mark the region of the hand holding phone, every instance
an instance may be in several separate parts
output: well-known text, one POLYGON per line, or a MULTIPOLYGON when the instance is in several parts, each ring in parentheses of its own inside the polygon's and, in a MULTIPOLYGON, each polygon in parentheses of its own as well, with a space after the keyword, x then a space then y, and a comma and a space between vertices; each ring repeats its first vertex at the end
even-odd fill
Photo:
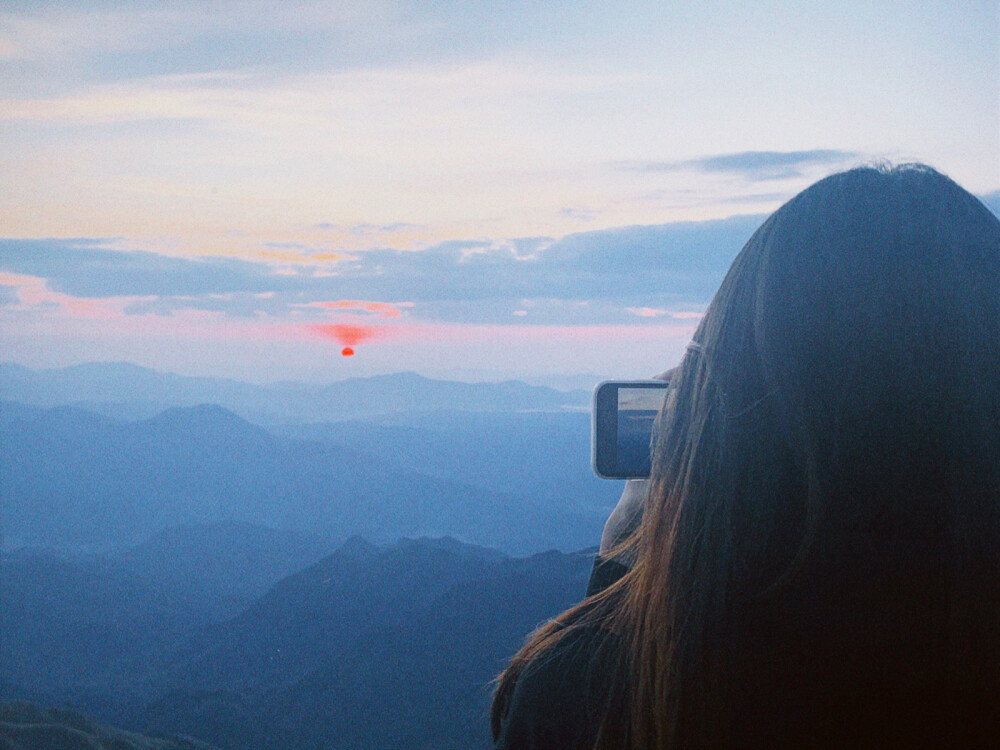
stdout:
POLYGON ((648 477, 651 469, 651 441, 654 422, 665 401, 669 380, 644 380, 640 381, 607 381, 598 385, 594 391, 592 433, 592 464, 595 474, 604 478, 623 479, 648 477))

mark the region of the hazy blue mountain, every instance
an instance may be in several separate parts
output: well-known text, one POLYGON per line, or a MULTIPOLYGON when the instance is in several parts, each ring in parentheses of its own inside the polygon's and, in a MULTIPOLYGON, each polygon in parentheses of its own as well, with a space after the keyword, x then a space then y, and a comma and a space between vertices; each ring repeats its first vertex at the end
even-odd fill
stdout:
MULTIPOLYGON (((71 685, 93 697, 118 695, 120 700, 130 700, 151 671, 164 668, 158 660, 187 646, 191 637, 203 627, 230 619, 284 577, 311 564, 330 552, 330 546, 321 538, 240 524, 222 524, 171 529, 134 548, 118 550, 111 554, 62 557, 49 552, 25 549, 0 555, 0 682, 19 688, 21 696, 43 696, 71 685)), ((92 708, 106 707, 103 698, 93 702, 83 693, 77 697, 92 708)))
MULTIPOLYGON (((155 735, 191 735, 223 747, 321 748, 330 747, 486 748, 489 682, 533 627, 581 598, 591 563, 589 555, 551 552, 517 560, 506 556, 548 549, 577 549, 595 544, 621 485, 595 479, 589 469, 589 415, 568 395, 520 384, 451 384, 404 374, 322 386, 262 386, 160 375, 137 367, 72 367, 46 386, 54 408, 0 401, 0 526, 6 551, 0 559, 0 697, 81 708, 96 719, 155 735), (245 411, 196 402, 154 411, 181 392, 191 399, 212 393, 245 411), (273 421, 266 429, 243 418, 255 412, 273 421), (96 405, 104 416, 77 405, 96 405), (143 414, 133 421, 113 415, 143 414)), ((0 393, 39 399, 35 372, 0 366, 0 393)))
MULTIPOLYGON (((391 455, 399 464, 422 473, 469 483, 485 489, 499 489, 518 497, 531 498, 533 506, 540 511, 578 508, 584 513, 599 507, 605 515, 617 500, 621 485, 595 477, 590 466, 590 414, 581 412, 471 413, 439 411, 386 417, 375 421, 293 425, 274 429, 281 434, 321 441, 375 455, 391 455)), ((581 547, 594 541, 581 539, 573 547, 581 547)))
POLYGON ((266 703, 279 721, 268 735, 276 747, 284 739, 286 747, 326 747, 335 745, 453 750, 490 747, 487 716, 492 694, 492 681, 536 626, 582 599, 592 557, 549 552, 524 560, 511 560, 497 567, 491 575, 455 584, 394 630, 382 627, 371 641, 362 643, 272 697, 266 703), (379 715, 379 720, 367 728, 353 717, 379 715))
POLYGON ((220 522, 213 524, 190 525, 162 530, 140 545, 113 551, 108 556, 141 578, 163 581, 192 600, 202 603, 210 621, 220 621, 236 615, 279 580, 314 563, 334 551, 332 541, 327 537, 299 532, 273 529, 240 522, 220 522))
MULTIPOLYGON (((0 698, 61 705, 72 703, 103 722, 158 736, 190 736, 227 748, 488 748, 487 710, 493 678, 533 628, 582 598, 592 560, 591 554, 548 552, 521 559, 452 539, 406 539, 382 548, 355 536, 331 554, 278 582, 234 618, 212 624, 186 591, 181 578, 157 565, 153 579, 145 576, 147 553, 161 545, 163 537, 141 550, 109 558, 64 559, 26 549, 0 557, 3 606, 0 613, 0 698)), ((177 534, 180 550, 197 550, 200 528, 177 534)), ((266 530, 238 530, 224 539, 270 536, 266 530)), ((226 535, 225 530, 209 529, 204 539, 226 535)))
POLYGON ((124 750, 213 750, 212 746, 189 738, 152 738, 100 724, 74 710, 46 708, 22 702, 0 702, 0 746, 6 750, 39 750, 46 747, 55 750, 98 750, 102 748, 124 750))
POLYGON ((592 373, 578 374, 561 375, 557 374, 528 376, 521 378, 524 382, 534 385, 544 386, 563 391, 583 391, 590 394, 599 382, 612 378, 608 374, 602 375, 592 373))
MULTIPOLYGON (((339 541, 357 533, 382 542, 403 536, 446 535, 520 554, 547 548, 577 549, 598 539, 603 521, 614 502, 614 487, 597 484, 581 466, 581 472, 595 492, 554 494, 551 486, 518 485, 520 475, 540 466, 538 456, 523 452, 516 441, 495 453, 485 479, 476 475, 479 486, 464 475, 486 471, 472 464, 449 475, 432 476, 401 459, 402 444, 366 445, 373 453, 339 444, 278 437, 215 405, 173 409, 147 420, 125 424, 66 406, 49 410, 8 403, 0 404, 0 440, 6 451, 0 471, 0 512, 7 546, 30 544, 57 547, 131 545, 158 531, 183 524, 231 521, 320 534, 339 541)), ((553 464, 554 474, 567 471, 553 464)), ((439 441, 442 454, 450 448, 439 441)))
POLYGON ((377 624, 398 624, 458 582, 483 578, 498 559, 496 553, 455 543, 448 545, 421 540, 403 541, 384 550, 354 542, 307 569, 282 580, 238 617, 213 631, 206 648, 193 654, 180 671, 170 673, 164 678, 172 685, 196 685, 204 689, 277 687, 314 669, 318 660, 331 658, 369 633, 377 624))
POLYGON ((0 399, 38 406, 72 405, 116 417, 139 418, 152 416, 171 406, 192 406, 205 403, 254 402, 262 398, 261 387, 252 384, 223 379, 189 377, 156 371, 125 362, 109 363, 87 363, 59 369, 34 370, 12 363, 0 363, 0 399))
POLYGON ((71 561, 43 553, 21 553, 0 558, 0 681, 6 698, 39 698, 57 695, 105 715, 136 698, 140 677, 167 655, 182 647, 194 629, 207 624, 204 607, 164 580, 147 580, 112 560, 71 561))
POLYGON ((149 417, 172 406, 188 407, 206 403, 218 404, 249 420, 262 424, 343 420, 381 414, 442 409, 476 411, 556 410, 568 407, 586 407, 591 395, 586 389, 568 392, 512 381, 497 383, 467 383, 429 379, 411 372, 363 378, 354 378, 323 385, 288 383, 258 385, 223 379, 189 377, 155 371, 126 363, 90 363, 61 369, 36 371, 11 363, 0 364, 0 399, 44 407, 71 405, 120 419, 149 417))
POLYGON ((177 667, 166 673, 165 695, 144 710, 141 725, 150 731, 188 733, 227 747, 316 748, 331 747, 472 748, 489 746, 487 714, 492 679, 534 627, 582 598, 592 559, 590 555, 552 552, 514 560, 456 541, 408 540, 381 550, 357 539, 310 568, 282 581, 238 618, 205 634, 204 640, 179 658, 177 667))

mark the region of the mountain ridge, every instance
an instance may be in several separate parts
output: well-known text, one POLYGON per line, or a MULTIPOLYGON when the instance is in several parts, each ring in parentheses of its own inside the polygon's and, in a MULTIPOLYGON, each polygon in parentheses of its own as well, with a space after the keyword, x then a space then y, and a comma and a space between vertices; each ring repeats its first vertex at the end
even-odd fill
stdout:
POLYGON ((409 371, 366 377, 355 377, 323 384, 299 383, 285 381, 264 385, 223 378, 193 377, 161 372, 129 363, 85 363, 64 368, 35 370, 10 362, 0 363, 0 399, 38 406, 73 405, 113 417, 135 419, 148 418, 170 407, 191 407, 205 402, 222 406, 257 424, 278 424, 287 422, 336 420, 402 412, 442 409, 495 412, 520 410, 581 408, 589 403, 590 393, 584 390, 562 391, 517 380, 472 383, 431 378, 409 371))
MULTIPOLYGON (((394 439, 391 427, 378 433, 381 439, 359 450, 347 443, 281 437, 219 407, 179 408, 149 420, 119 422, 70 407, 39 408, 1 402, 0 439, 7 451, 0 472, 0 504, 6 545, 107 548, 134 543, 159 530, 188 523, 239 521, 289 530, 317 531, 339 541, 359 533, 383 542, 402 536, 443 535, 512 552, 530 552, 542 547, 575 548, 596 537, 613 500, 613 489, 589 477, 585 464, 559 470, 571 477, 582 471, 592 489, 585 495, 558 493, 558 485, 541 481, 554 468, 537 465, 525 476, 524 462, 538 457, 472 439, 455 441, 446 434, 435 444, 440 451, 463 449, 462 460, 429 474, 419 463, 401 463, 394 457, 409 444, 394 439)), ((509 443, 520 441, 517 424, 509 428, 509 443)), ((550 435, 539 433, 539 451, 550 435)), ((583 447, 571 450, 584 456, 583 447)))
MULTIPOLYGON (((21 582, 22 593, 5 590, 3 658, 0 662, 0 700, 30 698, 35 704, 72 704, 98 721, 148 735, 193 738, 230 750, 259 747, 287 750, 327 747, 379 747, 462 750, 490 747, 487 716, 492 680, 533 628, 583 598, 594 552, 549 552, 515 558, 446 538, 403 539, 382 546, 355 536, 319 560, 276 581, 235 616, 214 624, 191 620, 178 594, 185 585, 166 570, 146 588, 134 588, 146 573, 131 566, 125 552, 112 567, 89 567, 84 561, 49 561, 65 573, 36 580, 26 572, 13 577, 5 566, 3 580, 21 582), (64 604, 62 611, 43 605, 45 596, 64 604), (91 633, 85 649, 77 642, 80 633, 91 633), (102 570, 115 572, 117 579, 100 578, 102 570), (26 661, 18 671, 11 654, 26 661), (80 584, 89 577, 104 588, 80 584), (23 600, 26 591, 38 601, 23 600)), ((0 554, 0 563, 7 567, 11 556, 0 554)))

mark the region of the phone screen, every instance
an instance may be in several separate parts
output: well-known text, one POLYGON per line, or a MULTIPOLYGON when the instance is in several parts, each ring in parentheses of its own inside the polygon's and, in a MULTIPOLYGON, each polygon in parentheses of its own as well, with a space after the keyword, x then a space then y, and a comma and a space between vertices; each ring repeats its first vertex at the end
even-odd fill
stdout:
POLYGON ((668 383, 661 381, 611 381, 600 384, 595 391, 593 427, 593 467, 596 475, 608 478, 633 478, 648 477, 651 467, 650 447, 654 422, 666 398, 668 383))

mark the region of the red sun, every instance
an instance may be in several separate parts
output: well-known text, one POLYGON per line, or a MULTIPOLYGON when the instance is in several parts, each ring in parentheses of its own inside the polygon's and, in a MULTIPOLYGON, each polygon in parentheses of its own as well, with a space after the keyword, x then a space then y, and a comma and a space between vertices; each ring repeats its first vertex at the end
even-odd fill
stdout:
POLYGON ((308 326, 312 333, 326 339, 331 339, 337 342, 343 347, 340 351, 341 355, 345 357, 354 356, 358 345, 373 339, 380 338, 386 333, 382 328, 378 326, 343 324, 313 324, 308 326))

